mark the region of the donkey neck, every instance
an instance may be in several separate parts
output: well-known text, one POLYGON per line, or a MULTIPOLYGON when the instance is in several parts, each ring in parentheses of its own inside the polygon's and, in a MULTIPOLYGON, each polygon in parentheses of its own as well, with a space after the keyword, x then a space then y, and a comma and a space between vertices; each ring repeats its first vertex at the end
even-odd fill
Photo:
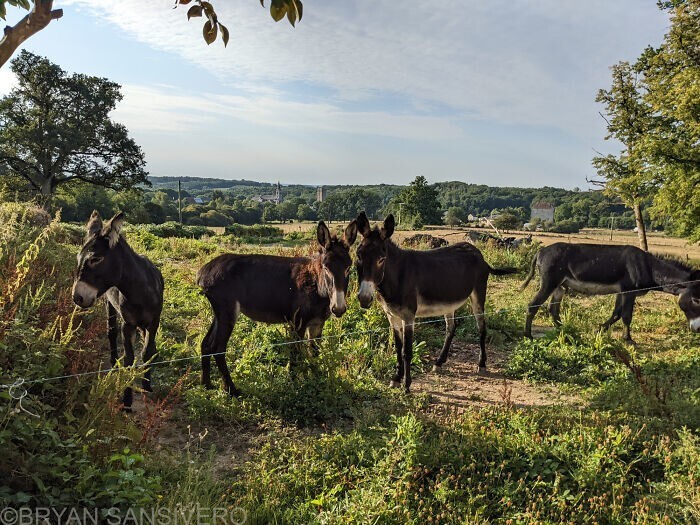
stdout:
POLYGON ((120 237, 119 241, 113 249, 118 257, 120 266, 120 273, 118 281, 115 287, 131 302, 135 297, 141 295, 148 286, 148 282, 142 267, 139 263, 142 259, 136 253, 128 244, 124 237, 120 237))
POLYGON ((318 253, 309 259, 308 268, 309 275, 316 284, 316 290, 319 296, 326 299, 329 299, 332 292, 332 284, 328 278, 325 271, 324 271, 320 255, 318 253))
POLYGON ((406 252, 389 240, 387 244, 387 253, 385 262, 383 279, 377 284, 377 288, 381 295, 388 299, 399 287, 399 277, 401 273, 400 269, 403 263, 404 257, 406 252))
POLYGON ((671 261, 651 255, 651 267, 653 279, 656 284, 663 287, 665 292, 665 287, 679 283, 684 282, 688 280, 692 270, 679 261, 671 261))

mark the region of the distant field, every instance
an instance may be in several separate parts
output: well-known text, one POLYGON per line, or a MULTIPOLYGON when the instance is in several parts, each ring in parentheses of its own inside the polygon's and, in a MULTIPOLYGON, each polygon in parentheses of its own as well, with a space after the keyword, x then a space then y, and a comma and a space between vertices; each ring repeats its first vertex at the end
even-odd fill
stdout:
MULTIPOLYGON (((583 229, 579 234, 561 234, 545 232, 538 232, 533 234, 533 238, 538 240, 545 245, 549 245, 558 242, 601 243, 601 244, 638 245, 637 233, 631 231, 621 230, 613 230, 611 241, 609 229, 583 229)), ((689 244, 685 239, 668 236, 662 233, 648 233, 648 239, 650 251, 672 255, 683 259, 700 261, 700 244, 689 244)), ((429 227, 423 230, 417 231, 396 231, 395 238, 399 241, 417 233, 428 233, 432 235, 443 237, 452 243, 464 240, 467 232, 474 228, 448 228, 439 226, 429 227)), ((316 223, 298 223, 276 224, 286 233, 297 231, 305 231, 314 227, 316 223)), ((513 231, 503 235, 520 237, 525 236, 529 232, 513 231)), ((339 223, 331 223, 331 229, 340 228, 339 223)), ((475 231, 486 232, 491 230, 483 229, 474 229, 475 231)))

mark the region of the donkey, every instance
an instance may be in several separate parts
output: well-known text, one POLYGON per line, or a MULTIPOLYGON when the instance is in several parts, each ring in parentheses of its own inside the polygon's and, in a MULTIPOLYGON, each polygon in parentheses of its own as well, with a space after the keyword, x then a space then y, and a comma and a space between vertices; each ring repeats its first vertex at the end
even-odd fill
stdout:
POLYGON ((616 300, 612 315, 600 328, 606 330, 621 318, 623 323, 623 338, 634 345, 630 329, 636 297, 643 296, 649 291, 656 290, 679 296, 679 305, 684 312, 693 331, 700 332, 700 271, 691 268, 679 261, 654 255, 633 246, 600 245, 592 244, 569 244, 560 242, 541 249, 533 259, 530 271, 520 289, 525 289, 539 267, 541 280, 540 288, 530 303, 526 320, 525 335, 532 339, 531 326, 539 307, 551 296, 548 309, 556 326, 561 325, 560 314, 561 302, 567 290, 590 295, 616 294, 616 300))
POLYGON ((240 395, 231 378, 226 362, 225 350, 238 316, 241 312, 253 320, 270 324, 290 323, 300 339, 308 336, 312 341, 321 335, 325 322, 332 314, 341 317, 347 309, 346 297, 352 263, 349 250, 356 238, 357 226, 355 220, 346 228, 342 240, 333 235, 322 220, 317 227, 318 255, 313 257, 287 257, 257 254, 225 254, 217 257, 202 267, 197 274, 197 282, 212 306, 214 319, 201 344, 202 361, 202 384, 211 389, 210 370, 210 358, 214 357, 224 383, 225 390, 232 396, 240 395))
MULTIPOLYGON (((159 325, 163 304, 164 281, 160 272, 152 262, 134 252, 120 233, 124 220, 123 212, 118 213, 104 225, 97 211, 93 211, 87 225, 87 233, 84 244, 77 256, 77 271, 72 290, 73 302, 84 309, 92 306, 103 293, 107 298, 108 332, 111 367, 117 362, 118 315, 123 321, 122 332, 125 353, 124 365, 130 366, 135 362, 133 348, 136 331, 140 331, 144 339, 143 354, 144 361, 149 361, 156 355, 155 338, 159 325)), ((144 390, 152 392, 150 368, 146 368, 142 385, 144 390)), ((133 396, 131 388, 126 388, 123 399, 125 409, 130 410, 133 396)))
POLYGON ((499 275, 512 274, 518 270, 511 268, 491 268, 485 261, 480 251, 470 243, 458 243, 447 247, 424 251, 405 250, 398 247, 390 239, 394 231, 395 223, 393 215, 387 216, 381 229, 376 226, 372 229, 366 215, 363 211, 357 218, 358 229, 363 238, 357 250, 357 269, 360 286, 358 296, 362 308, 369 308, 375 294, 387 316, 393 332, 397 359, 396 371, 390 385, 399 388, 402 378, 406 392, 410 390, 412 350, 415 318, 444 315, 446 326, 446 334, 442 350, 435 363, 434 372, 446 361, 455 330, 455 311, 471 299, 472 310, 479 328, 480 340, 479 372, 484 372, 486 365, 486 323, 484 317, 484 307, 489 274, 499 275))

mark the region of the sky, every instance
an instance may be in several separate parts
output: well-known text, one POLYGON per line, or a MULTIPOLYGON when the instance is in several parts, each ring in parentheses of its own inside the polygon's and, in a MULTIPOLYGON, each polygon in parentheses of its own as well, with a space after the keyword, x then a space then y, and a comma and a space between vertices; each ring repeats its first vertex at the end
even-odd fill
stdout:
MULTIPOLYGON (((586 179, 596 176, 590 161, 597 151, 616 152, 620 146, 605 139, 605 124, 595 99, 598 89, 610 86, 610 66, 621 60, 634 60, 647 45, 658 45, 669 27, 667 15, 656 7, 656 0, 536 0, 439 0, 347 0, 328 2, 304 0, 304 16, 294 29, 284 20, 276 24, 257 0, 213 0, 220 21, 228 27, 232 38, 225 49, 220 39, 208 47, 202 39, 202 19, 186 20, 187 5, 173 9, 173 0, 55 0, 55 7, 64 9, 64 16, 24 43, 24 49, 47 57, 68 71, 106 77, 122 85, 123 98, 111 118, 126 125, 135 140, 144 150, 150 175, 211 177, 305 184, 406 184, 421 174, 431 182, 454 180, 495 186, 589 188, 586 179)), ((0 96, 11 90, 14 80, 7 64, 0 69, 0 96)), ((10 25, 26 13, 8 6, 10 25)))

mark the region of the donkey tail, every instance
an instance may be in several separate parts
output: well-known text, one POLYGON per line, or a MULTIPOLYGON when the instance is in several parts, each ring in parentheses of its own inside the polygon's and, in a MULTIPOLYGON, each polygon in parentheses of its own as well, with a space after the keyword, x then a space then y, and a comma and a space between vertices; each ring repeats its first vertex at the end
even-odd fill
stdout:
POLYGON ((521 291, 526 289, 526 288, 532 279, 534 277, 537 265, 537 261, 539 256, 539 251, 533 258, 531 262, 530 270, 524 282, 521 284, 520 289, 521 291))
POLYGON ((519 269, 512 267, 494 268, 489 266, 489 273, 492 275, 507 275, 511 274, 518 273, 519 269))

